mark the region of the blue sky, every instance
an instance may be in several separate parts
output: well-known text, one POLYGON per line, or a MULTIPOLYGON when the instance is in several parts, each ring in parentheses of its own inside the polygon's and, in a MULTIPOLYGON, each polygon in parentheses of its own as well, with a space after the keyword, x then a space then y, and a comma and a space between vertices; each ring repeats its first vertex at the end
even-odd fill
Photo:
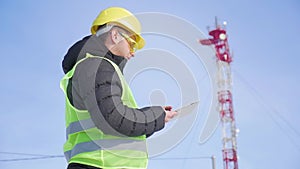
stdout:
MULTIPOLYGON (((224 1, 217 0, 209 1, 188 1, 170 0, 160 1, 156 0, 148 1, 135 0, 114 1, 79 0, 73 1, 59 1, 55 0, 46 2, 29 0, 16 2, 5 0, 0 2, 1 37, 0 44, 2 56, 0 67, 1 82, 0 113, 1 123, 0 160, 39 157, 41 156, 18 155, 15 153, 21 153, 39 155, 62 155, 62 146, 65 140, 64 113, 64 97, 62 92, 59 88, 59 81, 62 77, 61 61, 68 48, 75 42, 88 34, 92 21, 102 9, 112 6, 122 6, 135 13, 150 12, 167 13, 183 19, 197 27, 201 31, 207 35, 207 25, 213 26, 215 16, 228 22, 227 28, 230 46, 234 54, 234 60, 232 64, 233 78, 234 109, 236 114, 237 126, 240 130, 238 142, 239 167, 246 169, 264 169, 271 168, 276 169, 283 168, 298 169, 300 165, 300 127, 298 123, 300 116, 299 98, 300 90, 298 86, 300 79, 299 72, 299 54, 300 44, 297 36, 300 31, 300 3, 296 0, 291 0, 276 2, 270 0, 262 1, 243 1, 237 2, 232 0, 224 1)), ((169 51, 188 66, 195 76, 202 102, 199 114, 192 127, 182 141, 166 153, 152 159, 149 165, 149 169, 157 169, 169 167, 181 169, 210 168, 211 164, 210 156, 216 155, 217 168, 223 168, 221 153, 222 146, 220 125, 210 140, 203 144, 199 144, 200 131, 207 116, 210 95, 207 75, 202 63, 196 63, 195 58, 183 45, 165 37, 145 35, 147 42, 144 50, 154 48, 169 51), (174 159, 174 157, 180 158, 201 157, 196 159, 174 159)), ((150 71, 138 76, 133 80, 131 85, 140 105, 148 105, 150 92, 160 90, 157 94, 165 93, 165 102, 178 107, 178 90, 172 93, 171 89, 177 90, 176 85, 170 76, 161 72, 150 71), (170 83, 166 82, 160 78, 169 79, 170 83), (148 82, 146 86, 138 80, 148 82)), ((35 160, 7 161, 0 161, 0 169, 37 168, 65 168, 66 163, 63 157, 35 160)), ((139 52, 135 58, 129 62, 138 60, 139 52)), ((129 63, 127 66, 135 66, 129 63)), ((171 123, 168 127, 173 128, 171 123)))

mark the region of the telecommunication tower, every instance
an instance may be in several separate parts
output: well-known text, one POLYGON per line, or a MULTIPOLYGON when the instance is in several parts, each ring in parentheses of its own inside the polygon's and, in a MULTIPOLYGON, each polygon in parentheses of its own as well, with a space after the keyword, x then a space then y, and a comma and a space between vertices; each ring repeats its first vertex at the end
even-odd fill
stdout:
POLYGON ((229 47, 228 43, 228 39, 225 28, 227 22, 224 22, 222 26, 218 24, 217 18, 216 17, 215 25, 215 29, 208 32, 211 38, 198 41, 203 45, 210 45, 214 46, 216 54, 216 60, 218 68, 217 74, 218 78, 218 94, 217 92, 218 98, 218 107, 220 118, 222 125, 222 135, 223 149, 222 149, 224 169, 238 169, 237 148, 237 143, 236 139, 238 130, 236 128, 233 106, 232 93, 232 85, 231 70, 230 63, 232 62, 232 58, 229 47))

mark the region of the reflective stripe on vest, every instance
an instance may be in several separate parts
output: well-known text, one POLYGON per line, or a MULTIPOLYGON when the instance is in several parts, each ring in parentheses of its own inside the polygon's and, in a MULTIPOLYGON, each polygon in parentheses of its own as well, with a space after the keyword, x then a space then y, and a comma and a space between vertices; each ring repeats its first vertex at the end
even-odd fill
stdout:
POLYGON ((62 88, 66 97, 66 129, 67 141, 64 146, 64 150, 65 156, 69 163, 75 162, 97 167, 100 168, 125 168, 144 169, 147 167, 148 159, 146 143, 146 135, 135 137, 119 137, 105 134, 97 128, 91 118, 90 113, 86 110, 77 110, 68 100, 66 91, 69 79, 72 78, 78 64, 89 58, 105 59, 106 60, 113 65, 120 79, 122 87, 122 95, 121 99, 124 105, 134 108, 137 108, 137 106, 130 89, 125 80, 119 67, 109 59, 102 57, 94 56, 87 53, 86 57, 77 62, 73 68, 65 75, 61 81, 60 87, 62 88))
POLYGON ((77 121, 70 123, 66 130, 66 137, 68 140, 68 135, 78 132, 86 130, 92 128, 96 127, 93 121, 89 118, 90 119, 86 119, 78 121, 77 121))
MULTIPOLYGON (((146 154, 147 150, 145 147, 145 141, 141 140, 94 140, 96 141, 86 142, 85 142, 77 144, 76 145, 73 149, 68 151, 64 153, 67 160, 69 161, 70 158, 76 155, 84 152, 88 152, 100 150, 132 150, 144 152, 145 152, 146 154)), ((142 158, 140 157, 130 157, 133 158, 142 158)))

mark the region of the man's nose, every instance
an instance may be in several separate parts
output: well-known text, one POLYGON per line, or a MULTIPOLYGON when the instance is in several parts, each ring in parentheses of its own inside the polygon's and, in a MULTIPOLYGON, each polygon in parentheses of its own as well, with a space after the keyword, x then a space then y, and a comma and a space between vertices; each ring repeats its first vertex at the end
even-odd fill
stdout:
POLYGON ((134 57, 135 52, 130 52, 130 56, 133 57, 134 57))

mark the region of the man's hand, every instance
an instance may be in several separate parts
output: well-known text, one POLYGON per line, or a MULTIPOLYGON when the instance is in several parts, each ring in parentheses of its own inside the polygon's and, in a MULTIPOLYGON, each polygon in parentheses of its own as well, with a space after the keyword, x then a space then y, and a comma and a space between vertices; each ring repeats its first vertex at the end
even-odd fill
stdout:
POLYGON ((170 106, 167 106, 163 107, 165 111, 166 114, 165 119, 165 123, 166 123, 176 116, 177 114, 177 112, 176 111, 172 111, 172 107, 170 106))

